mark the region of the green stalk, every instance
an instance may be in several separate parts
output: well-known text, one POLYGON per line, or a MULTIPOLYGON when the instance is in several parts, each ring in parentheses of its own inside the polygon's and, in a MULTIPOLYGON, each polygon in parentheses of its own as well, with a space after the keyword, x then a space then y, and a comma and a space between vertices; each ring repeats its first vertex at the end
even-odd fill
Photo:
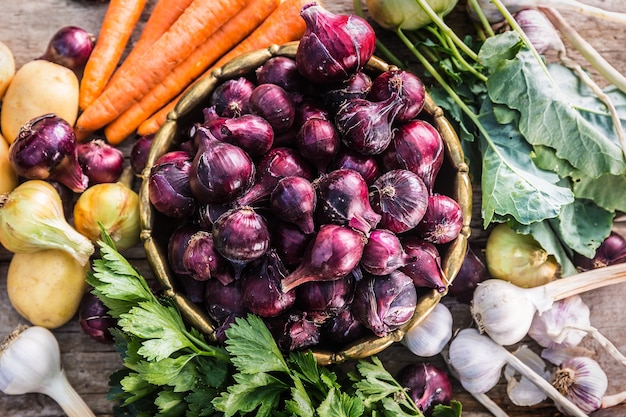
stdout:
POLYGON ((443 32, 445 34, 451 38, 457 46, 471 58, 477 61, 478 59, 477 54, 462 41, 456 34, 430 6, 426 0, 415 0, 419 6, 423 9, 430 18, 443 32))
POLYGON ((478 2, 478 0, 469 0, 469 3, 473 10, 477 15, 482 26, 482 29, 486 32, 489 37, 495 36, 495 33, 483 11, 478 2))
POLYGON ((481 81, 485 83, 487 82, 487 77, 483 74, 479 72, 476 68, 469 64, 466 59, 462 56, 456 46, 449 37, 446 37, 446 40, 452 54, 455 59, 455 64, 460 67, 464 68, 471 73, 477 78, 481 81))

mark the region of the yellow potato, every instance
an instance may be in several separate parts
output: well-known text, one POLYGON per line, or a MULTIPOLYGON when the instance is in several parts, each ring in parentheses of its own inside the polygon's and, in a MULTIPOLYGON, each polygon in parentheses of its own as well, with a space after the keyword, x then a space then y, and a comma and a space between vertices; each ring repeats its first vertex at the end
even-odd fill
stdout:
POLYGON ((6 44, 0 42, 0 98, 1 100, 7 88, 15 73, 15 60, 12 52, 6 44))
POLYGON ((0 195, 8 193, 14 189, 17 185, 18 181, 18 177, 13 169, 10 164, 8 153, 9 146, 5 139, 0 134, 0 195))
POLYGON ((62 118, 72 125, 76 122, 78 111, 78 100, 79 82, 74 72, 66 67, 44 60, 35 60, 27 63, 18 69, 10 83, 4 96, 0 116, 0 123, 4 137, 9 143, 13 143, 17 136, 22 125, 33 118, 49 113, 53 113, 62 118))
POLYGON ((32 324, 52 329, 64 325, 77 313, 81 299, 88 287, 85 278, 90 265, 81 266, 71 255, 61 250, 52 249, 29 253, 17 253, 12 256, 7 275, 7 288, 9 300, 17 312, 32 324))

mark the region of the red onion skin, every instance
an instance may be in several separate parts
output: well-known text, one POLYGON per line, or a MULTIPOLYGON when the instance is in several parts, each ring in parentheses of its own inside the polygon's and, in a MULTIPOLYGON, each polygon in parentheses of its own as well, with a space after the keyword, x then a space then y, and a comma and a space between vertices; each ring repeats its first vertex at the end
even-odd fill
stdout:
POLYGON ((346 309, 340 311, 334 316, 328 318, 322 325, 322 339, 321 343, 326 345, 331 349, 335 349, 338 344, 344 346, 368 335, 372 333, 359 321, 355 318, 349 305, 346 309))
POLYGON ((296 106, 296 110, 294 123, 293 127, 297 130, 299 130, 303 124, 307 121, 312 118, 316 118, 326 120, 330 120, 330 114, 323 105, 312 99, 305 99, 300 103, 296 106))
POLYGON ((459 270, 453 281, 448 288, 448 294, 453 297, 458 301, 465 304, 470 304, 473 297, 474 290, 479 283, 489 278, 483 255, 480 248, 471 243, 467 248, 466 254, 459 270))
POLYGON ((311 180, 313 177, 313 170, 307 161, 303 158, 293 149, 285 147, 279 147, 269 150, 257 165, 257 176, 256 181, 249 191, 237 199, 237 204, 244 206, 253 204, 269 196, 271 192, 281 178, 292 176, 299 176, 311 180))
POLYGON ((400 267, 404 266, 411 262, 415 262, 416 258, 407 254, 404 249, 400 240, 395 233, 386 229, 373 229, 369 236, 360 261, 360 266, 366 271, 373 275, 387 275, 400 267))
POLYGON ((94 295, 88 290, 81 299, 78 311, 78 319, 81 330, 93 339, 100 343, 107 344, 111 344, 115 341, 109 329, 117 326, 117 320, 111 317, 108 313, 108 309, 99 298, 94 295))
POLYGON ((364 155, 344 147, 341 147, 334 160, 330 163, 329 168, 331 170, 344 169, 350 169, 360 173, 367 185, 371 185, 381 174, 381 165, 375 157, 370 155, 364 155))
POLYGON ((295 224, 306 234, 311 234, 315 231, 314 216, 317 200, 317 195, 314 187, 306 178, 293 176, 280 179, 276 186, 272 191, 270 195, 270 207, 275 215, 284 220, 295 224))
POLYGON ((417 304, 417 292, 412 280, 406 275, 397 269, 390 274, 382 276, 365 275, 356 285, 352 306, 352 310, 356 318, 377 336, 382 337, 399 328, 410 320, 417 304))
POLYGON ((419 77, 412 73, 401 69, 393 69, 384 72, 377 76, 373 81, 368 98, 374 101, 382 101, 386 100, 394 94, 398 95, 397 103, 400 109, 396 116, 396 122, 406 122, 412 120, 422 111, 425 101, 425 87, 419 77))
POLYGON ((421 177, 430 192, 432 193, 436 177, 440 170, 444 159, 444 145, 443 140, 439 132, 429 122, 419 119, 400 124, 394 134, 393 140, 384 156, 384 160, 387 165, 387 169, 406 169, 415 173, 421 177))
POLYGON ((372 79, 368 74, 362 71, 358 71, 345 81, 338 83, 327 85, 322 94, 322 100, 326 108, 334 115, 345 101, 355 98, 366 99, 372 87, 372 79))
POLYGON ((337 130, 331 121, 319 118, 309 118, 301 127, 296 136, 296 147, 300 154, 308 161, 317 168, 318 173, 326 173, 328 165, 339 151, 341 141, 337 130))
POLYGON ((176 227, 169 237, 168 242, 167 254, 168 264, 172 271, 176 275, 190 274, 190 271, 184 266, 184 252, 192 235, 200 230, 198 226, 190 222, 185 222, 176 227))
POLYGON ((316 280, 333 280, 338 279, 350 273, 357 265, 361 257, 366 240, 365 235, 351 228, 332 224, 323 224, 307 249, 302 261, 296 269, 283 279, 282 284, 283 293, 289 291, 304 283, 316 280))
POLYGON ((81 193, 88 187, 89 179, 83 172, 78 160, 76 136, 72 127, 67 121, 53 114, 46 114, 34 118, 25 123, 20 129, 18 136, 9 148, 9 159, 12 167, 17 174, 27 179, 53 180, 58 181, 77 193, 81 193))
POLYGON ((306 234, 295 224, 284 221, 276 221, 271 224, 271 236, 272 248, 274 248, 286 266, 293 268, 299 264, 302 260, 313 235, 314 234, 306 234))
POLYGON ((426 186, 418 175, 410 171, 402 169, 397 169, 385 172, 379 176, 369 188, 370 192, 369 199, 373 210, 381 215, 379 226, 390 230, 395 233, 403 233, 409 231, 419 225, 427 211, 429 194, 426 186))
POLYGON ((229 118, 225 117, 215 118, 203 124, 213 135, 218 140, 238 146, 244 150, 247 154, 253 158, 262 156, 272 147, 274 138, 274 132, 271 125, 263 118, 257 115, 249 114, 245 114, 238 117, 229 118))
POLYGON ((234 281, 226 285, 216 280, 208 280, 206 284, 203 301, 206 309, 210 317, 214 319, 217 323, 221 325, 232 315, 239 316, 243 316, 249 312, 243 302, 243 292, 241 280, 234 281))
POLYGON ((325 322, 329 318, 337 314, 348 307, 353 298, 354 286, 354 278, 352 274, 349 274, 334 281, 313 281, 302 284, 295 289, 298 306, 310 316, 313 321, 320 323, 325 322))
POLYGON ((393 123, 399 110, 397 103, 397 97, 395 95, 382 102, 376 102, 357 98, 348 100, 340 106, 335 117, 335 123, 344 144, 349 148, 365 155, 378 155, 385 151, 393 139, 393 123))
POLYGON ((266 318, 265 322, 277 343, 281 351, 288 352, 302 350, 319 344, 320 340, 320 329, 319 325, 309 318, 305 313, 292 309, 276 317, 266 318))
POLYGON ((283 292, 281 286, 281 279, 289 273, 274 250, 269 250, 264 257, 254 264, 254 268, 248 268, 242 277, 243 302, 247 309, 261 317, 275 317, 283 313, 292 307, 296 301, 296 293, 295 289, 287 292, 283 292))
POLYGON ((599 268, 615 264, 626 262, 626 240, 622 235, 612 230, 609 235, 599 246, 593 258, 588 258, 576 252, 573 257, 573 261, 578 270, 583 271, 599 268))
POLYGON ((150 134, 148 135, 140 136, 132 146, 129 158, 131 168, 134 174, 138 176, 142 174, 146 166, 146 162, 150 147, 154 138, 154 134, 150 134))
POLYGON ((401 239, 402 244, 405 251, 408 255, 414 257, 415 261, 409 263, 399 268, 399 270, 411 278, 416 287, 420 287, 433 288, 440 292, 445 292, 448 284, 447 279, 441 267, 441 259, 437 247, 433 244, 415 236, 406 236, 401 239))
POLYGON ((44 53, 40 58, 66 67, 80 75, 95 45, 96 37, 91 33, 82 28, 75 26, 66 26, 59 29, 51 38, 44 53))
POLYGON ((424 240, 436 244, 443 244, 448 243, 455 239, 459 234, 463 225, 463 220, 462 211, 458 203, 449 196, 435 193, 429 196, 428 201, 428 207, 419 225, 415 228, 416 232, 420 234, 424 240))
POLYGON ((307 85, 304 79, 298 70, 294 59, 289 57, 281 56, 276 56, 269 59, 255 71, 257 84, 264 84, 268 83, 278 85, 288 92, 293 92, 304 91, 307 85))
POLYGON ((332 223, 344 225, 351 227, 366 234, 379 223, 381 216, 372 210, 369 201, 367 184, 358 172, 347 169, 343 169, 330 172, 316 179, 314 185, 318 194, 316 215, 320 223, 332 223))
POLYGON ((211 204, 223 204, 233 201, 249 190, 253 185, 255 174, 255 165, 249 156, 240 148, 234 145, 219 141, 213 137, 207 129, 198 126, 195 135, 199 148, 193 160, 189 174, 192 193, 199 202, 211 204))
POLYGON ((192 160, 192 156, 184 151, 171 151, 164 154, 160 157, 155 162, 150 171, 148 182, 150 201, 157 211, 173 218, 181 218, 190 216, 196 210, 196 200, 191 190, 189 173, 191 168, 192 160))
POLYGON ((447 373, 443 370, 430 363, 423 362, 408 364, 400 370, 396 378, 398 383, 403 386, 413 401, 424 415, 430 417, 433 413, 434 407, 439 404, 446 405, 450 405, 452 398, 452 385, 447 373))
POLYGON ((210 106, 213 106, 217 115, 224 117, 237 117, 243 114, 249 113, 249 102, 250 96, 256 85, 252 82, 244 77, 234 79, 225 81, 215 88, 210 99, 210 106))
POLYGON ((201 228, 209 230, 213 227, 212 226, 219 217, 227 211, 234 208, 234 205, 230 204, 196 204, 196 209, 190 219, 201 228))
POLYGON ((295 58, 298 69, 305 78, 316 83, 328 83, 346 80, 352 75, 361 70, 374 53, 376 39, 374 30, 366 20, 356 15, 338 15, 327 10, 317 3, 313 2, 303 6, 300 13, 306 24, 305 31, 299 42, 295 58))
POLYGON ((276 135, 286 132, 290 129, 294 122, 295 116, 295 105, 290 95, 281 87, 275 84, 259 84, 253 91, 250 96, 249 103, 249 109, 252 114, 256 114, 267 120, 272 127, 276 135))

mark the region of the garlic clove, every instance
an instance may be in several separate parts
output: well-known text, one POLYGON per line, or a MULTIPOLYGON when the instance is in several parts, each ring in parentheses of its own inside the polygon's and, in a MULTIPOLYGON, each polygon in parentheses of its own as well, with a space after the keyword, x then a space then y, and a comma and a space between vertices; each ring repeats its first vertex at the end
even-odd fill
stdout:
MULTIPOLYGON (((507 394, 510 400, 515 404, 519 406, 530 406, 535 405, 547 399, 547 394, 531 381, 527 378, 519 374, 516 369, 509 364, 504 367, 504 376, 507 381, 507 394)), ((548 381, 550 378, 550 372, 546 369, 546 365, 540 356, 524 345, 512 354, 527 365, 541 377, 548 381)))
POLYGON ((560 346, 565 347, 570 347, 577 346, 582 340, 586 336, 587 332, 575 328, 590 327, 590 310, 579 295, 575 295, 555 302, 550 309, 541 313, 536 313, 531 324, 528 334, 532 338, 542 347, 551 348, 560 346))

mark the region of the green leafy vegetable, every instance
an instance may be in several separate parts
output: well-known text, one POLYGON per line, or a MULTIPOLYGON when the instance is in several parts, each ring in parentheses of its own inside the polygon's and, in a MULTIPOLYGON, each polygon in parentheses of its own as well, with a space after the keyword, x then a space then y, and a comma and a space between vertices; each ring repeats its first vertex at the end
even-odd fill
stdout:
MULTIPOLYGON (((423 416, 377 358, 357 362, 355 371, 350 377, 339 375, 329 368, 319 366, 311 351, 292 352, 286 355, 281 352, 263 320, 255 315, 237 319, 226 332, 225 347, 210 345, 199 331, 186 325, 180 313, 168 299, 154 295, 145 279, 116 249, 109 236, 103 233, 103 240, 99 242, 101 258, 94 260, 88 279, 94 293, 110 309, 109 314, 118 319, 118 328, 112 330, 124 367, 110 375, 109 400, 115 402, 114 412, 116 416, 166 417, 235 416, 251 415, 262 416, 342 417, 373 416, 423 416)), ((441 416, 458 417, 462 411, 459 403, 438 407, 441 416)))

